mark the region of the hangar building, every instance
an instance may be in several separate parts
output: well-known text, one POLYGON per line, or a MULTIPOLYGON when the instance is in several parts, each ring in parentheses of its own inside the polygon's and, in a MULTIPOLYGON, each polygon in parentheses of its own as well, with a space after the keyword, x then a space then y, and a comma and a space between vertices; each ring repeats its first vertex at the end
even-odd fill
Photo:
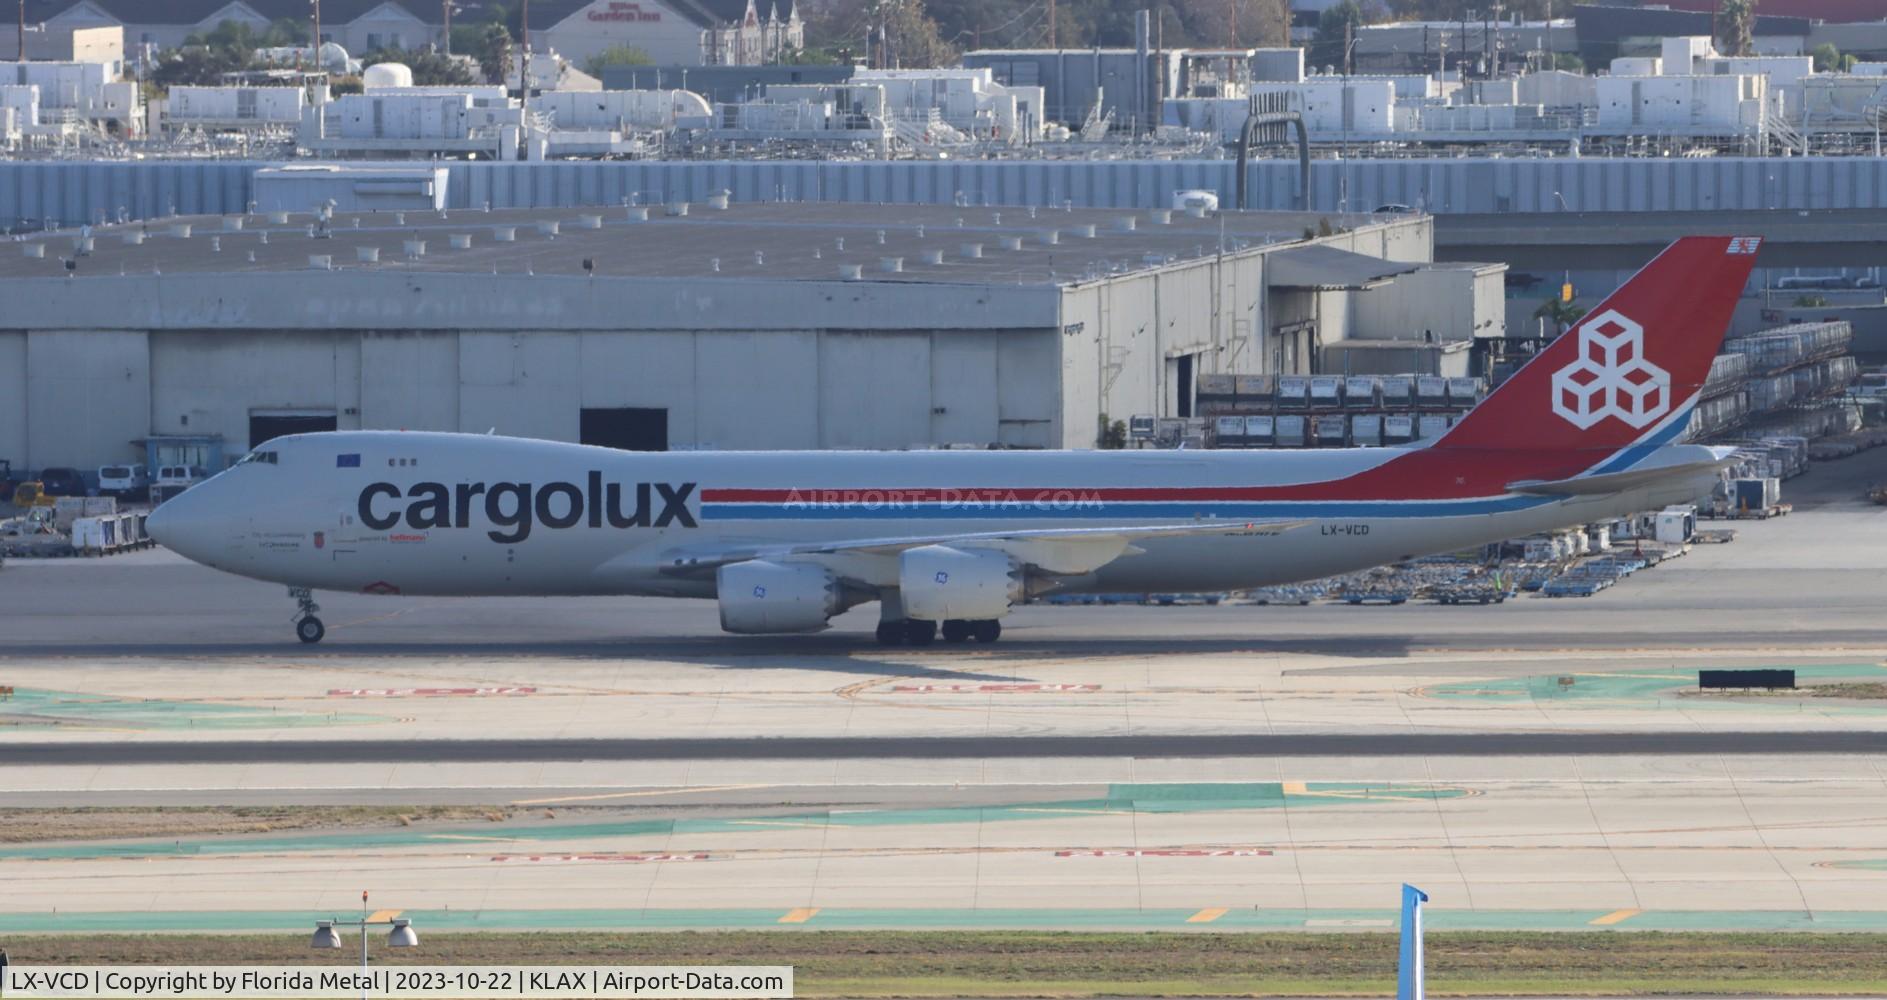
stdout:
POLYGON ((773 203, 728 205, 725 201, 645 207, 183 217, 35 236, 0 249, 0 455, 19 467, 92 466, 140 458, 220 467, 260 441, 290 430, 372 428, 483 431, 642 449, 908 448, 937 446, 1094 447, 1103 415, 1190 415, 1197 374, 1308 371, 1333 361, 1323 345, 1389 337, 1442 345, 1501 332, 1500 268, 1431 264, 1432 228, 1428 217, 773 203))

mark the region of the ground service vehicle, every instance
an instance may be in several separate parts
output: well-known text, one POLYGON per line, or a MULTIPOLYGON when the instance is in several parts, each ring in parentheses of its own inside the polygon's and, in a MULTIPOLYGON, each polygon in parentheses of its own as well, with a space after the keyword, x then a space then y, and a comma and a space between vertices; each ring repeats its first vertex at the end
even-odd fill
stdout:
POLYGON ((150 481, 142 464, 100 466, 98 470, 98 491, 100 495, 114 497, 122 501, 142 501, 148 498, 150 481))
POLYGON ((88 492, 81 474, 78 469, 66 467, 50 467, 42 470, 40 477, 43 492, 54 497, 85 497, 88 492))

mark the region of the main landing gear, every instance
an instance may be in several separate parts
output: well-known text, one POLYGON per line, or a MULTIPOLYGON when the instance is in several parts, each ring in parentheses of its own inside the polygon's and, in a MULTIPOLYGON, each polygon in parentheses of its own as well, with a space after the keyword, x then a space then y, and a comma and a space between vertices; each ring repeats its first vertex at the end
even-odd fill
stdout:
POLYGON ((310 588, 289 588, 289 595, 297 600, 299 617, 296 623, 296 634, 302 643, 311 644, 320 642, 325 634, 325 627, 316 614, 320 609, 313 599, 310 588))
POLYGON ((932 621, 909 619, 882 620, 877 627, 876 636, 879 645, 892 646, 904 645, 925 646, 932 644, 940 633, 947 643, 959 644, 971 639, 981 643, 992 643, 1000 637, 1001 625, 999 620, 949 620, 939 623, 932 621))

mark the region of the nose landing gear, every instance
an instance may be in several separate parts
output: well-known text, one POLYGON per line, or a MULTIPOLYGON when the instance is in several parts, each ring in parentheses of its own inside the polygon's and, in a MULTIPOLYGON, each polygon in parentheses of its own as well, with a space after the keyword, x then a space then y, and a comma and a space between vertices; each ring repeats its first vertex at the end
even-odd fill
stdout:
POLYGON ((305 644, 319 643, 325 635, 325 626, 315 614, 321 609, 313 600, 310 588, 289 588, 289 595, 297 600, 299 617, 295 625, 297 637, 305 644))

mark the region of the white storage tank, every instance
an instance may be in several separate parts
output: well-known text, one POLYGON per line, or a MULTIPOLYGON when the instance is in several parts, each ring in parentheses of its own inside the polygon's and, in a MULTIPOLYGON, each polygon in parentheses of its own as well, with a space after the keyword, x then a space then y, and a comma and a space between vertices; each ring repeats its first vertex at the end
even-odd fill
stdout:
POLYGON ((367 90, 390 88, 409 88, 415 85, 411 69, 404 64, 394 63, 379 63, 366 68, 362 75, 363 88, 367 90))

